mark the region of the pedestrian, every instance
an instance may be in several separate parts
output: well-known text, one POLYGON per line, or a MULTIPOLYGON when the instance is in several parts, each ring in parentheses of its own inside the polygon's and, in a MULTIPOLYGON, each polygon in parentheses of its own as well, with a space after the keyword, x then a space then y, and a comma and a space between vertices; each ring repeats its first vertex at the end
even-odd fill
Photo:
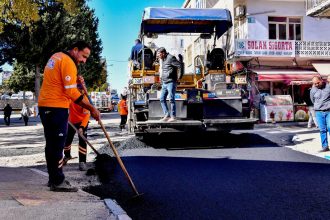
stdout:
POLYGON ((28 124, 29 118, 32 114, 32 112, 27 104, 23 103, 23 106, 21 112, 21 116, 23 119, 26 127, 28 124))
POLYGON ((67 135, 68 125, 68 109, 71 101, 90 111, 91 116, 98 121, 100 120, 100 113, 94 106, 89 103, 88 98, 81 94, 77 88, 77 65, 80 63, 85 63, 91 52, 91 46, 87 43, 83 41, 78 41, 69 47, 69 51, 58 52, 52 55, 45 66, 44 73, 44 77, 40 92, 38 103, 40 117, 44 128, 44 133, 46 141, 45 153, 47 166, 49 177, 49 185, 51 191, 67 192, 75 192, 79 190, 70 184, 65 178, 62 170, 63 162, 63 151, 67 135))
POLYGON ((313 121, 315 125, 317 127, 318 127, 316 119, 316 117, 313 103, 312 102, 310 96, 311 87, 304 89, 304 91, 303 98, 308 108, 308 112, 309 116, 307 128, 311 128, 312 126, 313 121))
POLYGON ((164 47, 160 47, 157 51, 157 55, 160 60, 161 64, 160 78, 162 85, 160 101, 164 113, 164 117, 160 120, 166 122, 164 121, 171 122, 176 121, 176 112, 175 95, 177 83, 177 80, 181 78, 183 75, 182 69, 183 71, 182 64, 176 58, 176 57, 168 53, 164 47), (170 112, 169 110, 166 101, 169 94, 170 108, 170 112))
POLYGON ((316 76, 312 78, 313 86, 311 90, 310 95, 311 100, 314 105, 314 111, 315 109, 317 123, 320 131, 320 135, 322 148, 323 149, 318 152, 324 152, 329 151, 329 148, 327 134, 330 130, 330 85, 323 82, 323 81, 320 76, 316 76))
POLYGON ((121 94, 121 99, 118 105, 119 107, 119 112, 121 119, 120 126, 119 126, 122 132, 126 131, 125 130, 125 126, 127 122, 128 109, 126 100, 126 96, 125 96, 121 94))
MULTIPOLYGON (((83 135, 87 140, 87 130, 90 117, 90 112, 86 109, 78 105, 73 102, 71 102, 69 108, 69 122, 71 122, 75 127, 81 135, 83 135)), ((64 154, 63 165, 67 165, 66 164, 70 159, 72 159, 71 152, 71 145, 76 131, 71 125, 69 126, 68 127, 68 133, 64 149, 64 154)), ((87 144, 78 134, 79 142, 78 146, 79 158, 79 170, 82 171, 86 171, 87 169, 86 163, 87 151, 87 144)), ((78 86, 78 87, 81 93, 84 94, 84 91, 82 87, 85 86, 79 82, 78 86)), ((81 79, 78 81, 83 83, 83 78, 80 76, 77 77, 81 79)))
POLYGON ((6 125, 9 126, 10 124, 10 119, 12 111, 12 108, 8 102, 7 104, 4 108, 4 120, 6 125))

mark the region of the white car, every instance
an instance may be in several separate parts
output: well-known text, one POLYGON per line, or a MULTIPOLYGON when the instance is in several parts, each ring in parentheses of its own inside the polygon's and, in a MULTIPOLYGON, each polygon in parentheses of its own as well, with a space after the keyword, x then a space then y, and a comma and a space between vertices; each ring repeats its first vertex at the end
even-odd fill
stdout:
POLYGON ((12 94, 10 98, 11 99, 20 99, 20 96, 17 94, 12 94))

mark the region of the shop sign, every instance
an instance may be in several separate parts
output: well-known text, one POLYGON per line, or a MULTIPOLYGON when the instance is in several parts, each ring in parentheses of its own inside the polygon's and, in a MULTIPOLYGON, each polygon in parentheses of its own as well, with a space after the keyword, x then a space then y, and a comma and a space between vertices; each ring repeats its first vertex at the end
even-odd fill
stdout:
POLYGON ((239 39, 237 40, 236 41, 236 46, 235 55, 238 56, 255 56, 260 57, 264 56, 268 57, 272 56, 279 57, 295 57, 295 41, 291 40, 253 40, 239 39))
POLYGON ((235 83, 238 84, 247 84, 246 75, 237 75, 239 76, 235 76, 235 83))

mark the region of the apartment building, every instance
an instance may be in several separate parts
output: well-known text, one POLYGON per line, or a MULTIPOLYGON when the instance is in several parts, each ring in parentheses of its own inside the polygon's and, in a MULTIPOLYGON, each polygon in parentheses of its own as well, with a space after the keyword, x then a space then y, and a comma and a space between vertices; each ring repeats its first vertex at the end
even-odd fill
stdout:
MULTIPOLYGON (((308 1, 300 0, 220 0, 216 1, 200 0, 186 0, 182 6, 186 8, 201 8, 205 7, 218 8, 225 8, 231 11, 233 22, 233 28, 226 34, 216 41, 216 46, 225 49, 228 61, 234 64, 243 64, 244 70, 256 75, 252 80, 254 85, 251 92, 253 97, 258 101, 257 97, 261 94, 278 95, 291 95, 294 103, 298 106, 303 104, 302 96, 304 89, 311 86, 310 82, 313 76, 320 75, 324 77, 330 74, 330 28, 330 19, 323 19, 307 16, 306 7, 308 1)), ((193 53, 188 57, 195 57, 198 53, 198 48, 203 48, 206 50, 212 50, 214 42, 211 40, 204 42, 197 37, 186 39, 185 46, 185 54, 193 53)))

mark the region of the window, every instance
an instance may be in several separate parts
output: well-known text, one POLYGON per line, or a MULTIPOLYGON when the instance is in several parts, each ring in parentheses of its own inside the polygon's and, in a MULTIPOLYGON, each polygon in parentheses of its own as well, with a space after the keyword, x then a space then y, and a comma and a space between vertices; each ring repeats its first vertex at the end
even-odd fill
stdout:
POLYGON ((196 8, 205 8, 204 5, 204 0, 196 0, 195 5, 196 8))
POLYGON ((270 17, 268 18, 269 28, 269 39, 280 40, 300 40, 302 39, 301 34, 301 18, 297 18, 279 17, 270 17))
POLYGON ((184 39, 180 39, 180 48, 184 48, 184 39))

